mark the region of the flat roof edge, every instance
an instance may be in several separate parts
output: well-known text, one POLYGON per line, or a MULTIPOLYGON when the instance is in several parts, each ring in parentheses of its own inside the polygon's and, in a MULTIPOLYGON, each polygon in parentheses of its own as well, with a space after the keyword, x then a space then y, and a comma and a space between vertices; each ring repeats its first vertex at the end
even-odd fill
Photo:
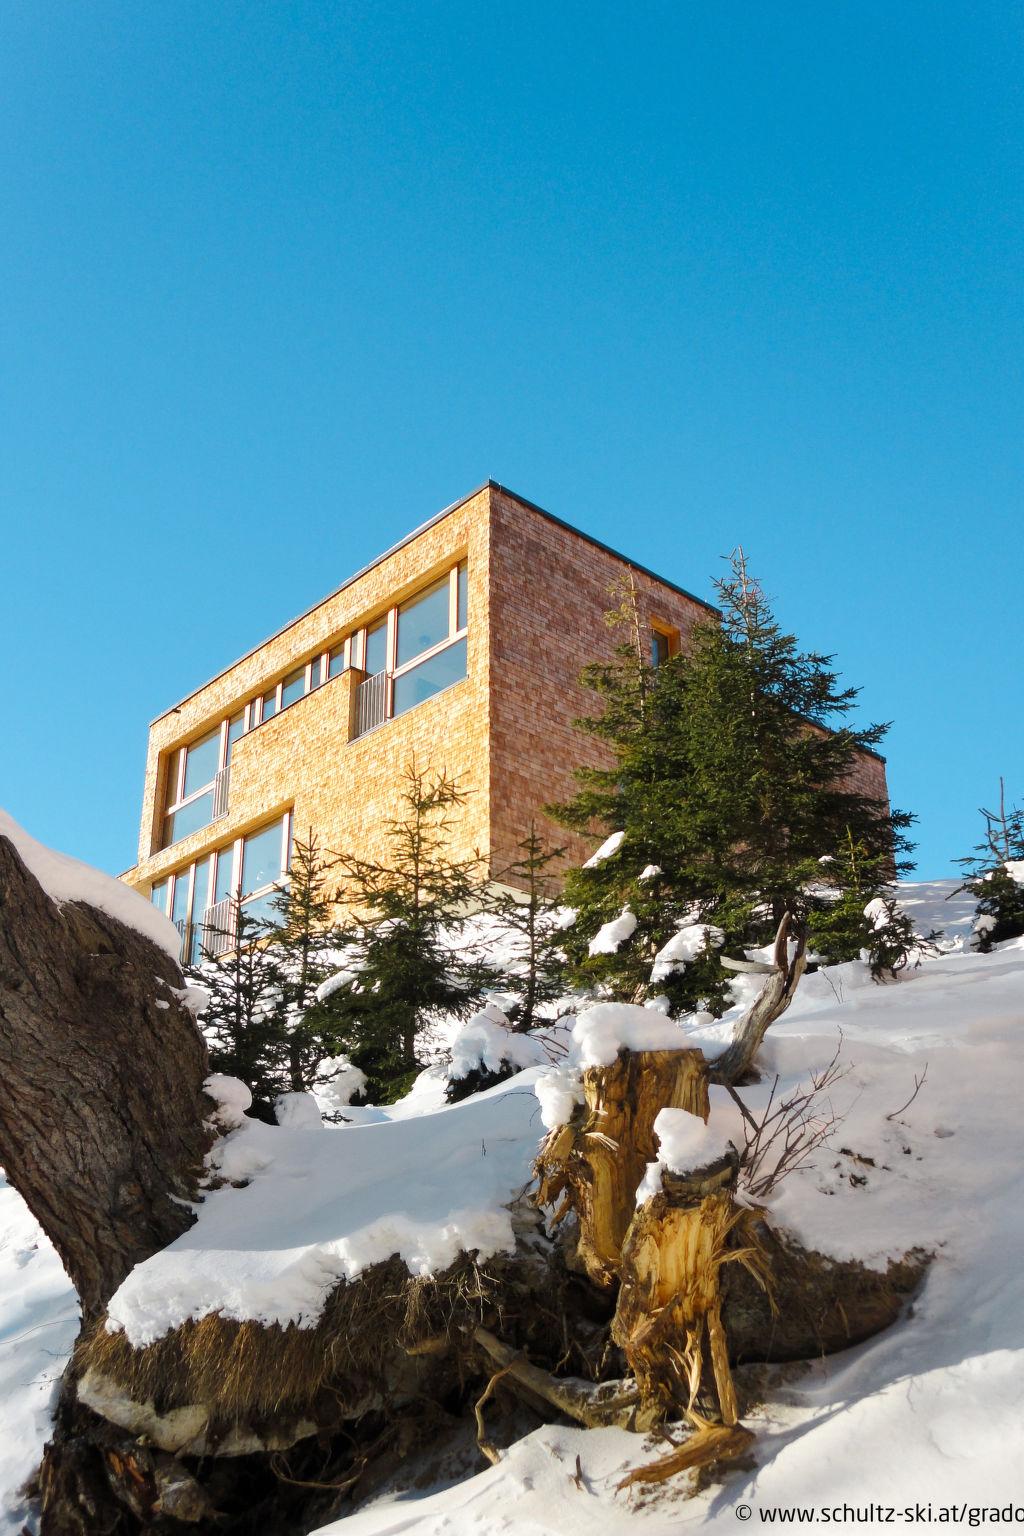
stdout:
POLYGON ((160 713, 149 722, 150 728, 179 709, 192 698, 237 666, 287 632, 296 625, 341 594, 345 590, 422 534, 494 483, 488 480, 440 510, 358 570, 329 593, 265 638, 160 713))
POLYGON ((150 720, 150 728, 177 711, 198 694, 332 600, 379 565, 469 501, 489 489, 498 491, 534 512, 713 613, 719 613, 718 609, 686 589, 633 560, 626 555, 493 479, 488 479, 434 514, 353 574, 332 591, 245 652, 150 720))
POLYGON ((638 571, 716 615, 721 611, 715 606, 650 568, 639 563, 625 554, 498 482, 489 479, 487 486, 497 490, 556 525, 563 528, 630 567, 638 571))

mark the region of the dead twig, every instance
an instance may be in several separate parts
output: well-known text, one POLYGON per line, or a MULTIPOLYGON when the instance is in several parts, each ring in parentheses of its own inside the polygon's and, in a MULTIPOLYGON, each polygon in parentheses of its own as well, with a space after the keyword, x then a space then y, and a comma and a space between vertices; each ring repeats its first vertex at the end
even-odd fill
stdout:
POLYGON ((474 1408, 477 1430, 477 1445, 481 1452, 494 1466, 500 1462, 500 1452, 486 1436, 483 1407, 493 1394, 498 1383, 510 1373, 514 1362, 510 1362, 491 1376, 483 1392, 476 1402, 474 1408))
POLYGON ((837 1114, 827 1096, 834 1084, 845 1076, 849 1069, 838 1065, 843 1043, 841 1037, 831 1061, 785 1098, 776 1099, 780 1078, 775 1078, 761 1119, 753 1116, 731 1085, 726 1085, 742 1113, 749 1131, 740 1158, 741 1179, 749 1194, 756 1199, 764 1198, 790 1173, 805 1162, 817 1148, 830 1139, 843 1117, 837 1114), (817 1107, 823 1098, 826 1107, 817 1107))
POLYGON ((917 1096, 927 1077, 928 1064, 927 1062, 919 1079, 915 1073, 914 1082, 914 1091, 905 1103, 896 1110, 889 1114, 885 1117, 887 1121, 892 1121, 898 1115, 902 1113, 913 1103, 917 1096))

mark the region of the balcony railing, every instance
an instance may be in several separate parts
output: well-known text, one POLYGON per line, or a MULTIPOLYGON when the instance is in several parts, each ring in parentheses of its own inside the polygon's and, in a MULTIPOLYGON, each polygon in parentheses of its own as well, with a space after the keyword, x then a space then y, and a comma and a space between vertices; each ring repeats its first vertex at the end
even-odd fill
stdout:
POLYGON ((237 930, 237 908, 233 897, 227 897, 207 910, 204 916, 203 929, 203 951, 214 957, 224 954, 234 948, 237 930))
POLYGON ((228 897, 206 910, 201 921, 197 924, 180 918, 175 924, 180 938, 179 962, 183 967, 197 964, 208 956, 217 957, 234 949, 237 931, 236 905, 233 898, 228 897))
POLYGON ((230 769, 227 765, 217 772, 214 781, 212 815, 211 820, 218 820, 227 815, 228 811, 229 777, 230 769))
POLYGON ((356 706, 356 735, 360 736, 383 724, 386 718, 388 679, 387 671, 381 671, 369 677, 358 686, 356 706))

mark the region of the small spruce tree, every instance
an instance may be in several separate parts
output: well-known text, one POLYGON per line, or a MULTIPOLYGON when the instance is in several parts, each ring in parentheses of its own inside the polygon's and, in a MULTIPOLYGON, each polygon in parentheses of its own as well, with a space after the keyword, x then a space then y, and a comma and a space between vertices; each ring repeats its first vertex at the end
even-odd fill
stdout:
POLYGON ((338 1037, 352 1063, 367 1075, 367 1097, 378 1102, 392 1101, 406 1091, 421 1066, 417 1043, 433 1016, 448 1014, 463 1018, 480 1005, 484 989, 496 979, 491 969, 460 942, 469 906, 479 898, 480 857, 457 858, 449 851, 455 815, 468 796, 444 770, 433 775, 412 765, 405 770, 404 816, 388 823, 389 857, 378 862, 342 852, 336 864, 344 879, 337 896, 354 914, 341 930, 353 976, 331 996, 338 1037))
POLYGON ((516 846, 517 856, 503 869, 501 878, 515 887, 498 895, 490 907, 505 929, 514 935, 514 953, 508 976, 509 987, 520 994, 520 1003, 510 1019, 514 1031, 528 1032, 538 1020, 539 1011, 559 998, 567 988, 561 916, 562 910, 552 867, 564 857, 565 847, 548 847, 532 820, 528 831, 516 846))
POLYGON ((321 1002, 316 995, 322 983, 338 971, 339 935, 327 884, 332 862, 324 856, 316 832, 311 828, 306 839, 296 839, 293 846, 288 881, 271 903, 276 917, 268 935, 281 977, 278 1019, 286 1046, 290 1091, 309 1091, 321 1080, 319 1070, 323 1060, 337 1056, 340 1049, 335 1017, 338 1011, 330 995, 321 1002))
POLYGON ((828 965, 865 957, 876 980, 884 980, 906 968, 914 951, 931 942, 916 935, 911 917, 898 905, 886 861, 856 843, 849 828, 846 837, 834 856, 826 856, 821 862, 820 887, 828 894, 819 894, 813 886, 808 894, 810 906, 808 920, 810 948, 828 965))
POLYGON ((253 1092, 252 1116, 274 1123, 273 1105, 278 1095, 290 1088, 287 1043, 281 1024, 282 972, 276 947, 268 942, 268 924, 250 917, 237 899, 232 903, 233 919, 230 936, 233 947, 219 954, 205 948, 201 968, 192 970, 191 978, 208 992, 210 1000, 200 1019, 208 1047, 211 1071, 239 1078, 253 1092))
POLYGON ((716 583, 722 613, 694 626, 684 651, 654 669, 647 661, 635 584, 612 618, 628 631, 612 662, 588 669, 583 680, 602 698, 603 713, 576 723, 611 749, 611 764, 578 772, 580 788, 573 800, 551 809, 559 821, 578 830, 622 831, 623 842, 612 856, 569 876, 565 897, 579 915, 566 944, 578 980, 590 980, 619 997, 642 1001, 654 989, 667 994, 674 1013, 702 1004, 719 1013, 729 985, 714 947, 658 984, 648 980, 652 956, 682 924, 709 924, 724 931, 723 949, 734 953, 766 943, 785 912, 805 923, 809 914, 808 888, 820 875, 820 857, 838 846, 849 828, 858 845, 893 879, 909 846, 905 833, 913 818, 854 788, 851 776, 859 752, 874 749, 886 734, 884 724, 856 729, 847 722, 858 690, 840 687, 831 657, 804 651, 777 624, 766 598, 737 550, 728 577, 716 583), (610 953, 601 953, 600 929, 627 909, 636 921, 632 935, 610 953))
POLYGON ((1000 777, 999 811, 979 808, 985 824, 984 840, 976 846, 972 856, 958 861, 967 877, 960 889, 973 895, 977 901, 977 914, 973 938, 975 948, 982 953, 989 952, 995 944, 1024 934, 1024 811, 1016 806, 1006 807, 1004 780, 1000 777))

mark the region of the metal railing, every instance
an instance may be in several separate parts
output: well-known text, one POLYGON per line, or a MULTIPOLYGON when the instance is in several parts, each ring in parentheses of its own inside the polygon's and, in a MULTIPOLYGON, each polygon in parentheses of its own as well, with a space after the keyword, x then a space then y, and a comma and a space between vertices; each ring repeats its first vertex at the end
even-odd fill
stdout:
POLYGON ((228 897, 210 907, 204 915, 203 930, 203 952, 216 958, 234 948, 237 934, 237 907, 234 898, 228 897))
POLYGON ((356 705, 356 737, 360 736, 385 723, 387 706, 388 675, 384 670, 369 677, 358 686, 356 705))
POLYGON ((228 765, 218 771, 214 779, 213 796, 213 803, 211 820, 221 819, 228 814, 229 775, 230 770, 228 765))
POLYGON ((216 957, 225 954, 234 948, 237 934, 237 907, 233 898, 227 897, 206 910, 200 923, 196 924, 180 918, 175 924, 180 937, 179 963, 184 967, 196 964, 209 956, 216 957))

